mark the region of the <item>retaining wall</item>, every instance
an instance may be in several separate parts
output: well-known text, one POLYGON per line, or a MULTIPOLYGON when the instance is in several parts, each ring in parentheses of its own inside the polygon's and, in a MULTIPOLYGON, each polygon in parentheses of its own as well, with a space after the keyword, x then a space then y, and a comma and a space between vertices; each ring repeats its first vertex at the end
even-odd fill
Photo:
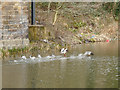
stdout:
POLYGON ((29 6, 28 2, 24 2, 21 0, 21 2, 0 2, 0 48, 4 48, 3 47, 7 48, 18 47, 25 46, 29 44, 28 33, 28 4, 29 6))

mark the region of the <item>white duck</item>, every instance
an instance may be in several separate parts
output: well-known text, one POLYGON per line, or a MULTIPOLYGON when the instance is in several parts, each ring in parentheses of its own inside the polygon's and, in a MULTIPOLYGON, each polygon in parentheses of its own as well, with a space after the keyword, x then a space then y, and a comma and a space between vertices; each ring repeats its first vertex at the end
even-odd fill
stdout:
POLYGON ((51 59, 51 58, 55 58, 55 55, 52 54, 51 56, 46 56, 46 58, 51 59))
POLYGON ((94 55, 91 51, 87 51, 83 54, 86 56, 89 56, 94 55))
POLYGON ((22 56, 21 58, 25 60, 27 59, 26 56, 22 56))
POLYGON ((36 57, 31 57, 30 55, 30 59, 34 60, 35 58, 36 57))
POLYGON ((61 54, 64 54, 64 57, 65 55, 68 50, 67 48, 62 48, 61 50, 61 54))
POLYGON ((55 55, 53 53, 51 57, 54 58, 55 58, 55 55))
POLYGON ((38 54, 38 58, 42 58, 41 55, 38 54))
POLYGON ((17 62, 17 60, 14 60, 14 62, 17 62))

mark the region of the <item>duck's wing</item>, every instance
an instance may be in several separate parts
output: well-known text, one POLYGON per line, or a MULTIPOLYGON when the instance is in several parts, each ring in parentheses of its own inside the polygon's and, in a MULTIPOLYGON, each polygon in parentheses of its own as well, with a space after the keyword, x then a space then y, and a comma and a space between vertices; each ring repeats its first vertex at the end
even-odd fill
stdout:
POLYGON ((64 53, 64 50, 66 49, 62 48, 61 51, 61 53, 64 53))

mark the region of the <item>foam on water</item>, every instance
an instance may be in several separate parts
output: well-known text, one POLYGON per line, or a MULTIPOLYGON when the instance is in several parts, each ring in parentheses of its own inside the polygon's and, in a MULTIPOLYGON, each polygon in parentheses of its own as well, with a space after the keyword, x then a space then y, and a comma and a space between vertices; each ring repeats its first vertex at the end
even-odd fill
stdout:
MULTIPOLYGON (((26 60, 21 58, 22 59, 16 60, 11 60, 7 62, 10 64, 17 64, 30 63, 34 63, 43 62, 47 62, 57 60, 84 60, 82 59, 87 60, 96 60, 96 57, 98 61, 99 60, 110 60, 110 58, 108 57, 98 57, 89 56, 85 56, 82 54, 78 54, 77 56, 73 55, 68 56, 70 57, 58 56, 53 55, 49 56, 49 55, 45 57, 40 57, 42 58, 37 57, 33 60, 34 59, 27 58, 26 60)), ((115 60, 117 60, 117 57, 113 57, 115 56, 111 57, 115 60)))

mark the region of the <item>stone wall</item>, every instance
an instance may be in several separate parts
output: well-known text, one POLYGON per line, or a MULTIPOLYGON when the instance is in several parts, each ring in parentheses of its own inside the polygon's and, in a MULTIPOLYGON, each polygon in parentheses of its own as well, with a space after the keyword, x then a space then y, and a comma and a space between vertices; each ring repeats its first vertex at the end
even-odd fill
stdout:
POLYGON ((24 41, 28 40, 28 2, 24 2, 21 0, 21 2, 0 2, 0 47, 12 47, 18 45, 16 46, 20 46, 25 43, 24 41))
POLYGON ((0 41, 2 38, 2 10, 1 12, 2 6, 0 1, 0 41))

